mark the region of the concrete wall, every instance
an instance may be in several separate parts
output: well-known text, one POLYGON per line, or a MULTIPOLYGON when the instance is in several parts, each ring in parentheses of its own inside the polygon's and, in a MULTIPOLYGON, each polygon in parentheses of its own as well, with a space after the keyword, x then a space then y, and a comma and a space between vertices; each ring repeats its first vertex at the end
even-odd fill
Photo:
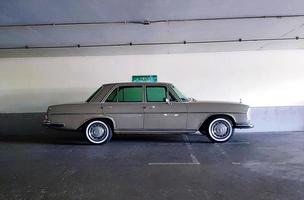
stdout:
POLYGON ((237 131, 239 132, 274 132, 297 131, 304 131, 304 106, 278 106, 274 107, 252 107, 252 120, 255 126, 253 129, 243 129, 237 131))
POLYGON ((243 102, 253 106, 253 116, 256 126, 256 131, 282 131, 291 130, 295 131, 304 130, 304 113, 303 109, 304 101, 304 50, 290 50, 286 51, 268 51, 183 54, 149 55, 105 56, 59 57, 0 58, 0 113, 23 113, 44 112, 49 104, 53 104, 83 101, 100 85, 104 83, 122 81, 130 81, 132 75, 143 74, 157 74, 160 81, 172 82, 187 95, 202 100, 218 100, 237 101, 241 98, 243 102))

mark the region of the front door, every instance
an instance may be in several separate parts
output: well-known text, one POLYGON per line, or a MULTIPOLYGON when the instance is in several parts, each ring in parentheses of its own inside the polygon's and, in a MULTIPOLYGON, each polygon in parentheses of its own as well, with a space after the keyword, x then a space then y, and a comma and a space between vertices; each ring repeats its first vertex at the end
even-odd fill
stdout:
POLYGON ((167 87, 163 86, 146 86, 146 102, 144 106, 144 129, 147 131, 172 131, 177 132, 186 129, 187 119, 187 107, 186 103, 178 102, 170 92, 171 91, 167 91, 167 87), (171 102, 166 102, 166 99, 171 99, 171 102))
POLYGON ((102 109, 104 114, 114 119, 117 131, 122 131, 120 132, 131 130, 143 130, 143 121, 144 117, 143 108, 144 90, 142 86, 122 86, 117 88, 110 94, 106 100, 102 105, 102 109))

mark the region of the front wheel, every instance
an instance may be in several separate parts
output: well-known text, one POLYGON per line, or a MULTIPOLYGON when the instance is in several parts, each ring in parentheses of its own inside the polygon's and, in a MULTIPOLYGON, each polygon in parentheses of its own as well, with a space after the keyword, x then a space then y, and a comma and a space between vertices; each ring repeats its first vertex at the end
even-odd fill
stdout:
POLYGON ((102 121, 98 120, 94 121, 93 121, 87 125, 85 131, 86 137, 88 140, 90 142, 94 144, 102 144, 106 143, 111 139, 112 135, 112 130, 110 126, 106 123, 102 121))
POLYGON ((207 127, 207 134, 209 139, 214 142, 225 142, 229 140, 232 136, 234 132, 234 129, 232 123, 229 119, 223 118, 216 118, 212 120, 211 120, 207 127))

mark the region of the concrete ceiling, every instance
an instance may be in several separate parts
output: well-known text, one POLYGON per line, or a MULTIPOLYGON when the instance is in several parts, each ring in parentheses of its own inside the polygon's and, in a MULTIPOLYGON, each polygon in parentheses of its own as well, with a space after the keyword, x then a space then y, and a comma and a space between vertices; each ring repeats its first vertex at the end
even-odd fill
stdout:
MULTIPOLYGON (((40 49, 0 50, 0 57, 19 55, 42 55, 67 53, 72 55, 93 54, 100 55, 150 53, 210 52, 219 51, 278 49, 302 49, 304 45, 304 23, 304 17, 290 17, 292 18, 240 19, 172 22, 153 23, 149 25, 137 24, 122 24, 47 26, 0 27, 0 48, 50 46, 75 46, 118 44, 127 44, 131 42, 135 45, 128 47, 67 48, 54 51, 50 49, 40 49), (136 45, 144 43, 180 43, 184 41, 191 42, 208 42, 202 44, 196 44, 136 45), (262 41, 247 41, 245 40, 266 39, 262 41), (231 42, 216 42, 207 43, 211 41, 227 41, 231 42), (299 36, 300 40, 291 40, 299 36), (243 42, 236 42, 240 37, 243 42), (285 41, 279 39, 291 38, 285 41)), ((29 0, 25 1, 19 0, 12 0, 8 1, 0 1, 0 26, 8 25, 35 24, 47 23, 51 24, 64 23, 97 22, 138 21, 142 21, 208 18, 255 16, 304 15, 304 1, 300 0, 283 1, 279 0, 194 0, 155 0, 151 1, 143 0, 124 1, 120 0, 103 1, 93 0, 89 1, 85 0, 29 0)))

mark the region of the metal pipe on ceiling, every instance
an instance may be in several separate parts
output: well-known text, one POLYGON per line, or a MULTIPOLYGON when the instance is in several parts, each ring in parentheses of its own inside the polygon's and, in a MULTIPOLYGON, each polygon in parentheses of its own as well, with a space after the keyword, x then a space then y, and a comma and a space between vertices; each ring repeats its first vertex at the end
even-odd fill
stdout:
POLYGON ((186 22, 203 21, 207 21, 228 20, 237 20, 264 19, 270 19, 274 18, 278 19, 287 18, 293 18, 304 17, 304 14, 298 14, 294 15, 278 15, 250 16, 246 16, 224 17, 203 18, 181 19, 168 19, 152 20, 132 21, 134 20, 116 21, 107 21, 85 22, 74 22, 52 23, 43 23, 21 24, 4 24, 0 25, 0 28, 8 28, 27 27, 35 27, 56 26, 66 26, 87 25, 96 25, 117 24, 135 24, 148 25, 156 23, 180 22, 186 22))
POLYGON ((298 37, 297 35, 297 37, 275 38, 261 38, 243 39, 241 38, 237 39, 225 40, 193 41, 185 41, 165 42, 161 42, 139 43, 131 43, 133 42, 128 43, 108 44, 103 44, 85 45, 81 45, 79 44, 73 45, 43 46, 31 46, 25 45, 27 46, 7 47, 0 47, 0 50, 4 50, 31 49, 52 49, 73 48, 80 48, 85 47, 83 48, 100 47, 115 47, 136 46, 147 46, 168 45, 176 45, 197 44, 202 44, 223 43, 231 43, 238 42, 236 43, 245 42, 253 42, 274 41, 284 41, 299 40, 303 40, 304 38, 298 37))

